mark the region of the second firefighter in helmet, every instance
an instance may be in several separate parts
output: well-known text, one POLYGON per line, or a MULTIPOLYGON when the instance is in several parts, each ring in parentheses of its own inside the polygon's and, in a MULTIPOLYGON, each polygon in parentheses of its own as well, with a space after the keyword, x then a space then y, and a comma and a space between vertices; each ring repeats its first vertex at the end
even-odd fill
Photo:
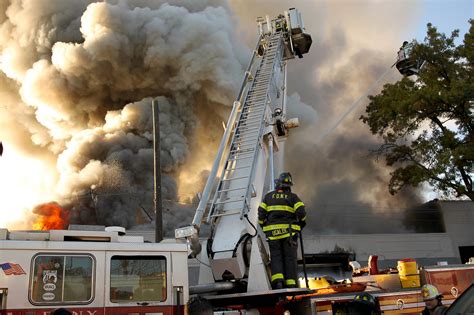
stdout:
POLYGON ((275 190, 271 191, 265 195, 258 210, 258 217, 259 223, 265 233, 269 244, 271 257, 272 288, 276 289, 297 287, 297 240, 298 234, 306 224, 306 211, 303 203, 296 194, 291 191, 291 187, 293 184, 292 178, 290 173, 285 172, 280 174, 279 178, 275 180, 275 190))
POLYGON ((424 315, 440 315, 445 314, 447 310, 446 306, 442 305, 442 294, 439 293, 438 289, 434 286, 430 284, 426 284, 422 286, 421 292, 422 296, 425 303, 425 308, 421 314, 424 315))

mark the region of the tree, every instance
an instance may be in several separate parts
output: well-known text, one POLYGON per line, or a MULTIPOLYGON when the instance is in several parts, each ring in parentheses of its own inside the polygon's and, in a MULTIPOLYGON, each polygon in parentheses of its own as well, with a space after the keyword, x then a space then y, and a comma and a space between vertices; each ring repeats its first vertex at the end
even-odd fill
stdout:
POLYGON ((381 136, 385 142, 375 151, 380 155, 385 156, 387 165, 394 167, 389 184, 389 193, 394 194, 406 186, 417 186, 424 182, 428 182, 433 187, 448 197, 467 197, 474 201, 473 183, 474 157, 474 80, 473 76, 474 56, 474 20, 470 20, 470 30, 464 37, 463 43, 456 47, 455 40, 458 36, 459 30, 453 31, 450 37, 438 32, 436 28, 430 24, 427 25, 427 35, 422 43, 415 42, 410 59, 425 61, 423 68, 415 79, 404 78, 393 84, 386 84, 378 95, 368 97, 370 101, 366 109, 366 114, 359 118, 369 126, 372 133, 381 136))

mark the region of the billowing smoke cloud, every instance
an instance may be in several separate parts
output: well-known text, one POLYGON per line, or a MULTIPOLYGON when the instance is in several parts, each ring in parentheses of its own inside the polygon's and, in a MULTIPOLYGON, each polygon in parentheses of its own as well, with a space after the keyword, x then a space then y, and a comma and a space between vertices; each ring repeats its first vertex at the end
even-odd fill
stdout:
MULTIPOLYGON (((184 222, 189 222, 190 206, 175 204, 176 200, 192 202, 194 193, 201 187, 221 134, 220 123, 235 94, 249 56, 246 46, 254 47, 256 34, 255 17, 261 15, 275 16, 294 5, 292 1, 278 0, 252 2, 250 11, 248 1, 234 0, 229 4, 216 0, 109 0, 105 2, 48 0, 0 2, 0 125, 0 136, 5 143, 50 165, 58 177, 49 199, 58 201, 72 211, 71 222, 131 226, 137 222, 147 224, 151 212, 152 168, 150 98, 159 96, 165 209, 164 217, 170 230, 184 222), (237 33, 247 42, 245 46, 235 37, 237 33)), ((404 208, 420 200, 416 193, 407 191, 393 197, 387 191, 388 171, 383 162, 368 156, 368 151, 377 147, 379 142, 358 119, 366 103, 365 96, 359 104, 354 102, 393 64, 395 53, 418 14, 416 5, 374 0, 366 3, 328 0, 298 3, 308 32, 313 36, 313 46, 304 59, 289 62, 289 116, 299 116, 303 127, 292 131, 286 147, 287 168, 295 176, 295 188, 307 205, 309 213, 308 231, 319 233, 336 232, 358 233, 403 231, 404 208), (353 111, 335 128, 335 123, 352 107, 353 111)), ((380 82, 392 81, 401 78, 393 69, 380 82)), ((381 83, 368 93, 376 93, 381 83)))
MULTIPOLYGON (((295 116, 301 119, 301 127, 291 131, 286 147, 286 168, 292 173, 295 184, 294 190, 299 194, 307 206, 309 214, 307 231, 311 233, 377 233, 402 232, 408 229, 404 226, 405 210, 409 205, 421 202, 417 192, 406 190, 395 196, 389 195, 387 187, 390 170, 386 168, 384 159, 376 160, 368 152, 378 147, 381 142, 370 134, 367 127, 358 120, 367 103, 366 93, 376 94, 384 83, 400 79, 396 69, 390 69, 400 44, 404 39, 403 34, 411 34, 409 29, 415 24, 418 9, 416 5, 407 8, 406 4, 390 1, 375 1, 314 1, 298 3, 297 8, 301 11, 307 32, 312 35, 313 43, 310 51, 303 59, 289 62, 288 90, 291 96, 288 101, 289 117, 295 116), (374 84, 373 90, 367 90, 374 84)), ((256 15, 275 15, 295 5, 292 1, 261 1, 252 5, 252 11, 248 13, 246 1, 234 1, 231 5, 241 18, 240 30, 251 43, 253 21, 256 15)))
MULTIPOLYGON (((72 211, 71 223, 80 223, 131 226, 135 224, 137 213, 151 211, 153 180, 151 97, 159 97, 163 183, 163 198, 167 201, 177 201, 179 192, 176 181, 185 163, 195 160, 197 155, 189 156, 196 140, 207 144, 199 150, 212 152, 215 147, 220 121, 237 90, 249 52, 236 38, 226 4, 219 1, 109 1, 105 2, 81 1, 3 1, 0 15, 1 95, 8 96, 8 120, 2 115, 2 137, 22 150, 48 160, 58 174, 57 187, 51 187, 51 196, 72 211), (217 134, 204 134, 203 129, 215 130, 217 134), (214 119, 197 119, 210 116, 214 119)), ((169 229, 176 227, 170 222, 169 229)), ((196 181, 203 181, 198 175, 196 181)))

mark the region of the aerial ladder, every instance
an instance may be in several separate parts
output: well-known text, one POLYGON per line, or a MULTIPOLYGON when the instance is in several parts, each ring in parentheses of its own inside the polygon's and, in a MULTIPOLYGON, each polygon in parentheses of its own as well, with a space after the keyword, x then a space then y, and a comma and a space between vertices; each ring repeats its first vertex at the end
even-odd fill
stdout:
POLYGON ((282 169, 284 142, 288 135, 288 130, 299 125, 297 118, 286 119, 286 109, 287 61, 296 57, 302 58, 304 54, 308 52, 312 42, 311 36, 305 33, 301 16, 297 9, 292 8, 272 20, 268 17, 257 19, 259 34, 258 41, 230 115, 212 168, 191 225, 175 230, 176 239, 186 239, 190 247, 190 255, 199 259, 205 267, 200 269, 199 283, 211 291, 220 288, 236 288, 249 292, 271 289, 268 272, 268 248, 263 235, 258 229, 257 209, 264 193, 272 189, 275 169, 282 169), (210 224, 210 237, 201 244, 199 238, 199 232, 202 224, 210 224))

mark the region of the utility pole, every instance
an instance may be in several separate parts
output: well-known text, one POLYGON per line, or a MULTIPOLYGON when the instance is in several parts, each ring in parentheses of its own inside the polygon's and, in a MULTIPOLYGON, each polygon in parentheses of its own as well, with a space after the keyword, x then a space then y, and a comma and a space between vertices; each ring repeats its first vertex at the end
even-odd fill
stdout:
POLYGON ((161 242, 163 238, 162 205, 161 180, 160 146, 159 114, 158 103, 157 99, 153 99, 152 103, 153 125, 153 130, 154 174, 154 199, 155 221, 155 242, 161 242))

